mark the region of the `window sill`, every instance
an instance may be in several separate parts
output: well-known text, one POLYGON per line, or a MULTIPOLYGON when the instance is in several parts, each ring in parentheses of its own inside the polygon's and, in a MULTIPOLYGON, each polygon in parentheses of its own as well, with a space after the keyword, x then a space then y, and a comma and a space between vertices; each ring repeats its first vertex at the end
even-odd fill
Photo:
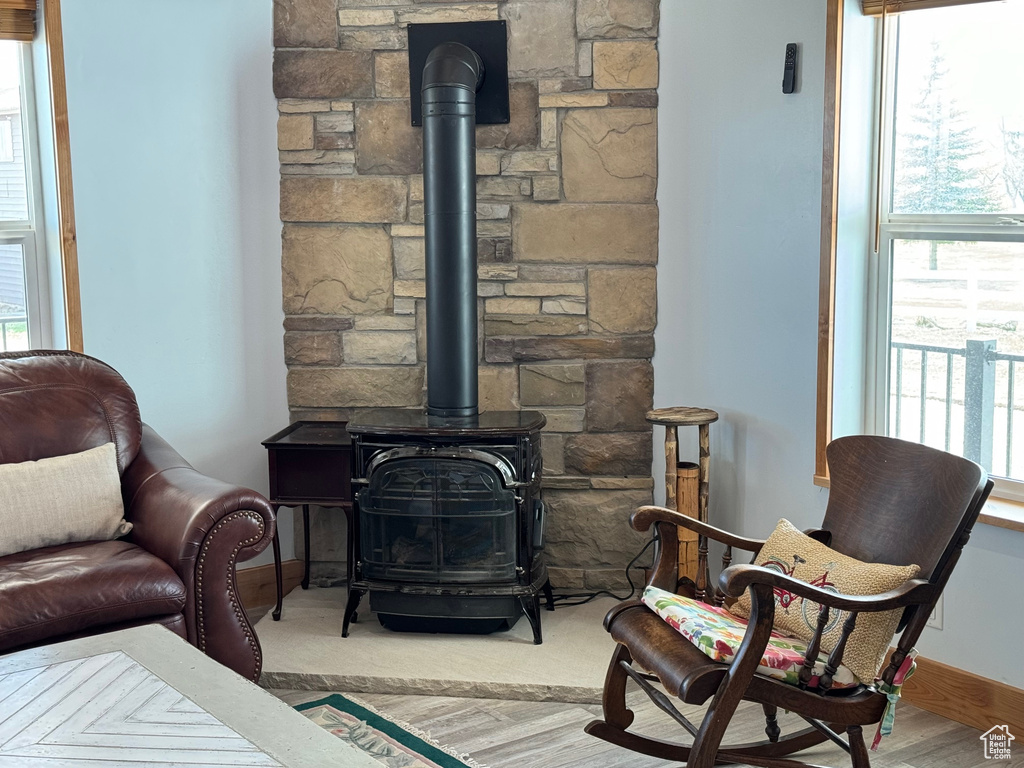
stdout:
POLYGON ((1012 499, 990 497, 979 517, 979 522, 1024 533, 1024 502, 1012 499))
MULTIPOLYGON (((986 502, 983 512, 979 516, 978 521, 987 525, 1004 528, 1024 533, 1024 502, 1012 499, 990 497, 986 502)), ((829 488, 829 477, 815 474, 813 478, 813 485, 824 488, 829 488)))

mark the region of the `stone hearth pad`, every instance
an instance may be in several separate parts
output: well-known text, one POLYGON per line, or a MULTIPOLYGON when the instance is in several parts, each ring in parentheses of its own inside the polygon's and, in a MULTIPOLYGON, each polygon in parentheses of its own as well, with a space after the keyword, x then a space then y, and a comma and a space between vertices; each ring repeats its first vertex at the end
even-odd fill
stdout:
POLYGON ((352 625, 349 638, 339 636, 346 593, 343 588, 311 589, 306 591, 296 588, 285 598, 281 622, 273 622, 269 612, 256 626, 264 657, 261 686, 273 688, 400 694, 438 695, 579 703, 599 703, 607 664, 615 644, 602 627, 603 616, 616 601, 606 597, 584 605, 542 611, 544 643, 535 647, 529 623, 523 616, 511 631, 486 635, 399 633, 384 629, 363 604, 358 623, 352 625))

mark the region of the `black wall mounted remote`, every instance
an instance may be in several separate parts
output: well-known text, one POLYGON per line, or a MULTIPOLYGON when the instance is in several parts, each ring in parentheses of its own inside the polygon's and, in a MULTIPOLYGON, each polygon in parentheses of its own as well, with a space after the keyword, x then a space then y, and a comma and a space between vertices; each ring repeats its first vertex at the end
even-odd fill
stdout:
POLYGON ((797 61, 798 47, 796 43, 789 43, 786 47, 783 84, 782 90, 784 94, 792 94, 795 90, 797 61))

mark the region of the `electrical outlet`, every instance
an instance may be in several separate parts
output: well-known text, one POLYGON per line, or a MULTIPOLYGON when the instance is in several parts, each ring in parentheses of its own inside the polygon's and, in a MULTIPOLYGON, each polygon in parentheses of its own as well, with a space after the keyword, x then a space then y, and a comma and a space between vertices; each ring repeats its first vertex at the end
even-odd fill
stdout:
POLYGON ((943 595, 940 594, 939 598, 927 623, 926 626, 937 630, 943 630, 943 595))

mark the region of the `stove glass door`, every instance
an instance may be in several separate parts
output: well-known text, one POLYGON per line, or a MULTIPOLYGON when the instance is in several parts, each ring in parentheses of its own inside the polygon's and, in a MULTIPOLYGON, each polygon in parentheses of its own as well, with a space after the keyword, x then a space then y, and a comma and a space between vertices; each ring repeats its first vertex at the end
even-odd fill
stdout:
POLYGON ((380 580, 437 583, 470 583, 510 581, 516 579, 516 498, 514 492, 505 488, 494 468, 480 461, 425 458, 403 458, 385 462, 370 476, 368 486, 358 494, 363 572, 365 578, 380 580))

